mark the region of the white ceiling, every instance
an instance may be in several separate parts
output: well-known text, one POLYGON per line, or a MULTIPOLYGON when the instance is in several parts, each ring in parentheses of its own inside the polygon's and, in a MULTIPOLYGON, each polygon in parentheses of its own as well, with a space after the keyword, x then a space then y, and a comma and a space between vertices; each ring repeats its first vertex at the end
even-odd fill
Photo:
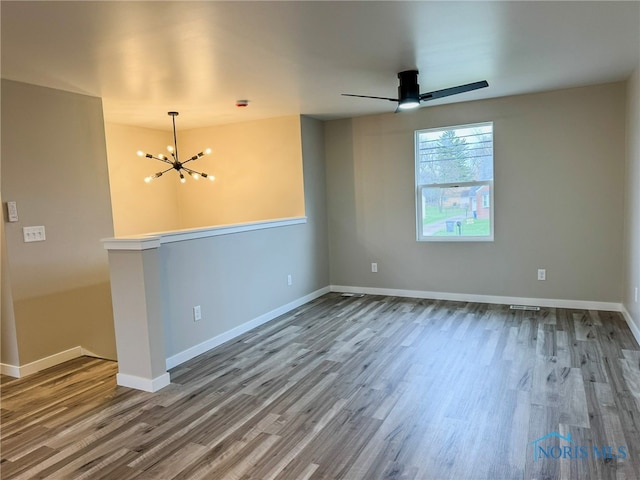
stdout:
POLYGON ((342 97, 341 93, 396 97, 398 71, 419 68, 421 92, 487 79, 491 87, 426 104, 446 103, 624 80, 640 62, 640 1, 573 2, 433 2, 232 1, 168 2, 26 2, 1 1, 1 71, 4 78, 102 97, 106 122, 170 129, 169 109, 179 111, 178 128, 189 128, 300 113, 325 119, 395 111, 395 105, 387 101, 342 97), (248 108, 235 107, 236 99, 250 99, 248 108))

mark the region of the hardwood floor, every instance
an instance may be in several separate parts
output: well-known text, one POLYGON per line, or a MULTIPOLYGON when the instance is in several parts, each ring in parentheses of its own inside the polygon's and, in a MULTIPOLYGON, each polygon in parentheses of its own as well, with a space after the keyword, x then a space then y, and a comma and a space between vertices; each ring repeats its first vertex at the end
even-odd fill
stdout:
POLYGON ((374 296, 351 297, 329 294, 170 371, 172 384, 154 395, 115 386, 116 363, 83 357, 23 379, 1 378, 1 479, 274 479, 418 480, 437 479, 640 479, 640 349, 619 313, 545 308, 538 312, 514 311, 505 306, 374 296))

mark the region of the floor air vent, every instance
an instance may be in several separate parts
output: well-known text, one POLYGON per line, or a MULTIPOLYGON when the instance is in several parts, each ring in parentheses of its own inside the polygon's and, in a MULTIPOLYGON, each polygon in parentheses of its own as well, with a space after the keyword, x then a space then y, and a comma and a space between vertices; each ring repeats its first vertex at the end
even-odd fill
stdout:
POLYGON ((540 307, 535 306, 519 305, 510 305, 510 309, 513 310, 533 311, 539 311, 540 307))

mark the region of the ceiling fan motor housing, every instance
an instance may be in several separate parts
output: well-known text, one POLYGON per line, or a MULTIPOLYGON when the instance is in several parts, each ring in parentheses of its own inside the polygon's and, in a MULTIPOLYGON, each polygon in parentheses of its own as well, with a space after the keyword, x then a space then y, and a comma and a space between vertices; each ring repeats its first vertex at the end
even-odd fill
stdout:
POLYGON ((420 90, 418 82, 418 70, 409 70, 398 73, 399 82, 398 93, 398 99, 401 101, 411 99, 420 102, 420 90))

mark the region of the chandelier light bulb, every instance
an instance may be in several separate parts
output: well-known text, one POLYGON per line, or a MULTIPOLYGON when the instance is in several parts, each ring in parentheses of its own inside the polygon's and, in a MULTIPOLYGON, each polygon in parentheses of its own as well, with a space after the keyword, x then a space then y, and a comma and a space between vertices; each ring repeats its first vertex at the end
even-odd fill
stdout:
POLYGON ((211 148, 208 148, 203 152, 207 155, 211 154, 212 151, 211 148))
POLYGON ((215 176, 211 175, 210 176, 209 174, 208 179, 213 182, 215 180, 215 176))
POLYGON ((164 172, 157 172, 156 174, 146 177, 145 177, 144 181, 147 183, 149 183, 156 178, 158 178, 163 175, 164 172))
POLYGON ((144 157, 145 155, 145 153, 143 151, 139 150, 138 152, 137 150, 137 155, 141 157, 144 157))
POLYGON ((197 172, 192 172, 194 173, 191 173, 192 178, 196 180, 198 180, 200 176, 197 172))
POLYGON ((180 182, 184 184, 185 182, 186 184, 186 180, 183 174, 181 172, 180 174, 180 182))
POLYGON ((167 150, 171 153, 175 152, 174 151, 174 147, 170 145, 168 147, 167 145, 167 150))

